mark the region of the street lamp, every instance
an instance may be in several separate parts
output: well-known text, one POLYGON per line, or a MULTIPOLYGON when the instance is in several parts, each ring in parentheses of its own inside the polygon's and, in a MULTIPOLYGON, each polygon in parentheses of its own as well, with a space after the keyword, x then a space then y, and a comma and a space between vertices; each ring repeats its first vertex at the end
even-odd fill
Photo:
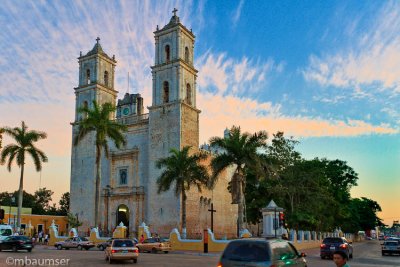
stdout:
MULTIPOLYGON (((10 197, 10 199, 9 212, 8 223, 10 226, 11 214, 11 207, 12 203, 15 203, 15 197, 14 196, 10 197)), ((15 221, 14 224, 15 226, 15 221)))

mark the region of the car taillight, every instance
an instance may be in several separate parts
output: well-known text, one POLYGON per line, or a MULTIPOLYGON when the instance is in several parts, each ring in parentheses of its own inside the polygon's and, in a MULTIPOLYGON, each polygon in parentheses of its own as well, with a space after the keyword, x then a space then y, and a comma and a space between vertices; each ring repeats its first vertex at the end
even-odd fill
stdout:
POLYGON ((218 267, 223 267, 222 263, 220 261, 217 266, 218 267))
POLYGON ((320 247, 321 248, 325 248, 327 246, 325 244, 321 244, 320 247))
POLYGON ((116 253, 117 251, 116 250, 112 250, 111 253, 116 253))
POLYGON ((347 244, 342 244, 341 243, 340 248, 342 248, 346 249, 347 248, 347 244))

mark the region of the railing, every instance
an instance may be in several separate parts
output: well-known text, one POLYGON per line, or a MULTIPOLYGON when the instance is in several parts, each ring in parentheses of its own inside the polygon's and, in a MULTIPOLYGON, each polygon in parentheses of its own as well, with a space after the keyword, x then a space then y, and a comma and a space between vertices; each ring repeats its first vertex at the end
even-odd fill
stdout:
POLYGON ((125 117, 118 118, 115 120, 119 123, 126 125, 130 125, 138 123, 144 121, 148 120, 149 116, 149 114, 147 113, 145 114, 137 115, 133 115, 125 117))

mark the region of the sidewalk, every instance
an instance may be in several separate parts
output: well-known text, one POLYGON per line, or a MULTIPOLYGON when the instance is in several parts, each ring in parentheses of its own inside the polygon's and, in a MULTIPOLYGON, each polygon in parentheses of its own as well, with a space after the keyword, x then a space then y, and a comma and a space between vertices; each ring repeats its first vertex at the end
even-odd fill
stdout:
POLYGON ((220 256, 221 254, 222 253, 215 252, 211 252, 207 253, 196 251, 185 251, 173 250, 175 251, 171 251, 168 253, 175 254, 183 254, 187 255, 202 256, 207 256, 211 257, 220 256))

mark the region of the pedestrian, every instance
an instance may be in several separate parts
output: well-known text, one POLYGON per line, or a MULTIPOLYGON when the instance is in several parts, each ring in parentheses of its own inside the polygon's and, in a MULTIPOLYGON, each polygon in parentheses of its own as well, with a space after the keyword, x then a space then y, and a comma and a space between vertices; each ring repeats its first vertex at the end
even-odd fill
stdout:
POLYGON ((49 239, 48 234, 45 234, 44 239, 44 244, 47 245, 48 245, 48 237, 49 239))
POLYGON ((43 233, 41 230, 38 235, 39 243, 42 243, 43 233))
POLYGON ((347 264, 348 256, 345 252, 341 251, 335 251, 333 255, 333 260, 337 267, 351 267, 347 264))
POLYGON ((143 233, 140 238, 139 243, 144 243, 144 239, 145 240, 143 233))

